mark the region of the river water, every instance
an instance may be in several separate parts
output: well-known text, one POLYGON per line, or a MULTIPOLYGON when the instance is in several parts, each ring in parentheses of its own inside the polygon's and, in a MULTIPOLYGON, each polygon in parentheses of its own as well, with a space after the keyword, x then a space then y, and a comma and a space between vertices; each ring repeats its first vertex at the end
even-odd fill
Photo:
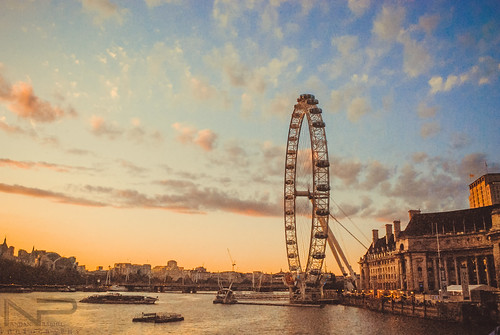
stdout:
POLYGON ((82 292, 65 293, 55 292, 34 292, 19 294, 0 294, 0 335, 9 334, 49 334, 53 335, 96 334, 378 334, 414 334, 421 335, 454 334, 488 334, 491 329, 484 329, 456 324, 374 312, 369 310, 337 305, 329 305, 322 308, 311 308, 272 306, 238 305, 221 305, 212 303, 215 294, 198 293, 194 294, 166 293, 123 293, 127 294, 142 294, 159 298, 155 305, 107 305, 79 303, 79 300, 91 294, 82 292), (131 319, 143 312, 173 312, 182 314, 186 320, 180 322, 160 324, 134 323, 131 319), (37 299, 65 299, 70 302, 44 302, 37 299), (40 324, 36 325, 37 311, 40 316, 40 324))

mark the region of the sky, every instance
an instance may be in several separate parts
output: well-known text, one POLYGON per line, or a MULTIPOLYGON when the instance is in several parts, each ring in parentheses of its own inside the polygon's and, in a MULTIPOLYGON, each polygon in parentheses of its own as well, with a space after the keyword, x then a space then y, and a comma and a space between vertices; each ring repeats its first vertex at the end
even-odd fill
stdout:
MULTIPOLYGON (((249 1, 103 0, 2 0, 0 6, 0 234, 12 246, 30 251, 32 247, 74 257, 89 269, 121 262, 164 266, 171 258, 187 269, 203 266, 213 272, 230 270, 233 257, 237 271, 287 271, 283 213, 284 163, 289 122, 297 97, 304 92, 314 94, 322 107, 330 161, 331 213, 366 246, 370 245, 372 229, 379 229, 379 236, 385 236, 385 224, 400 219, 404 230, 410 208, 428 212, 468 209, 468 184, 487 172, 500 172, 500 1, 381 1, 359 0, 338 1, 258 0, 249 1)), ((356 272, 360 272, 357 263, 366 250, 332 219, 330 225, 356 272)), ((339 273, 332 256, 327 254, 327 270, 339 273)))

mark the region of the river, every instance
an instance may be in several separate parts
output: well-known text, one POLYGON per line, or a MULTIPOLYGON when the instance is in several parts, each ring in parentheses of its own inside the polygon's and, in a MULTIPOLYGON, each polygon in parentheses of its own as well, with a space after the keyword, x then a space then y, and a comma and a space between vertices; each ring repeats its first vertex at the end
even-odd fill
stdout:
POLYGON ((143 294, 160 298, 155 305, 106 305, 78 303, 91 293, 79 292, 66 293, 58 292, 33 292, 20 294, 0 293, 0 334, 48 334, 52 335, 99 334, 375 334, 379 335, 388 334, 444 335, 449 334, 488 334, 489 330, 471 326, 380 313, 358 308, 338 305, 329 305, 322 308, 240 305, 221 305, 212 303, 215 294, 198 293, 194 294, 166 293, 123 293, 127 294, 143 294), (182 314, 186 320, 180 322, 160 324, 132 323, 132 318, 142 312, 174 312, 182 314), (47 303, 37 299, 66 299, 67 301, 47 303), (40 318, 40 325, 36 325, 38 311, 40 318))

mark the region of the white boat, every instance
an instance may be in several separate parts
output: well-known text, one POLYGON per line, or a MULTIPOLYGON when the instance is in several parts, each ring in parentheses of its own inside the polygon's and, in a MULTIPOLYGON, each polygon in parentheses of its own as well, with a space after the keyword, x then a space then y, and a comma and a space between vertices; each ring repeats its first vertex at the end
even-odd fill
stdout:
POLYGON ((117 285, 113 285, 108 288, 108 291, 119 292, 124 292, 128 291, 126 287, 124 286, 117 285))

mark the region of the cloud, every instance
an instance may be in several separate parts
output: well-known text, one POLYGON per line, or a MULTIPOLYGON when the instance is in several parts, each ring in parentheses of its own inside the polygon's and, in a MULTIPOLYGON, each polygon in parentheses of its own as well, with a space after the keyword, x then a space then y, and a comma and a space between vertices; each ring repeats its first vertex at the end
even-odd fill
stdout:
POLYGON ((367 85, 369 80, 366 75, 359 76, 357 75, 353 75, 350 84, 338 90, 333 90, 330 92, 329 111, 335 113, 343 111, 347 111, 347 116, 348 120, 354 123, 359 121, 362 116, 367 114, 372 111, 369 98, 360 95, 366 94, 363 86, 367 85))
POLYGON ((94 24, 98 25, 102 25, 105 21, 110 20, 115 20, 117 23, 122 24, 125 16, 129 10, 125 9, 122 9, 114 3, 108 0, 80 0, 82 7, 84 11, 94 15, 94 24))
POLYGON ((148 7, 152 8, 160 6, 164 4, 178 4, 182 2, 179 0, 145 0, 146 3, 148 7))
POLYGON ((33 137, 37 137, 33 130, 26 130, 20 127, 7 124, 5 121, 5 117, 1 117, 0 120, 0 129, 7 133, 11 134, 15 134, 26 135, 33 137))
POLYGON ((44 190, 36 188, 31 188, 18 185, 11 185, 0 183, 0 192, 6 193, 23 195, 28 196, 39 198, 46 198, 51 199, 57 202, 62 203, 75 205, 97 207, 101 207, 106 206, 106 204, 86 199, 73 197, 60 193, 44 190))
POLYGON ((68 166, 43 162, 18 161, 7 159, 0 159, 0 167, 7 167, 23 169, 36 169, 41 168, 53 170, 57 172, 68 172, 75 169, 81 170, 86 168, 68 166))
POLYGON ((465 147, 469 145, 471 141, 469 134, 465 133, 455 133, 451 135, 451 140, 450 144, 451 148, 456 149, 460 149, 465 147))
POLYGON ((430 35, 438 25, 440 18, 440 14, 435 14, 437 15, 425 15, 420 17, 419 20, 418 26, 426 32, 426 34, 430 35))
POLYGON ((194 97, 199 100, 208 100, 214 98, 218 96, 217 89, 204 80, 193 77, 191 78, 190 79, 190 84, 191 90, 193 97, 194 97))
POLYGON ((94 115, 90 118, 91 132, 97 136, 105 136, 110 139, 114 139, 122 135, 123 131, 117 125, 107 122, 104 118, 94 115))
POLYGON ((365 50, 359 48, 358 37, 354 35, 342 35, 344 36, 333 37, 331 41, 331 45, 336 48, 340 55, 333 58, 329 63, 319 65, 319 70, 326 72, 331 79, 335 79, 343 75, 349 75, 358 70, 362 70, 361 68, 364 64, 365 50))
POLYGON ((129 174, 135 176, 145 173, 147 170, 148 169, 139 166, 129 161, 121 159, 118 159, 117 161, 119 165, 126 169, 129 174))
POLYGON ((214 149, 216 139, 218 135, 209 129, 198 130, 193 127, 184 125, 180 123, 172 123, 172 128, 176 130, 178 134, 176 138, 180 142, 184 144, 195 144, 202 148, 202 149, 206 151, 210 151, 214 149))
POLYGON ((420 163, 424 162, 428 159, 428 155, 424 152, 417 152, 412 155, 412 160, 416 163, 420 163))
POLYGON ((429 123, 424 123, 421 128, 421 136, 424 138, 429 138, 434 136, 438 134, 440 130, 440 126, 438 122, 427 122, 429 123))
POLYGON ((330 174, 341 179, 346 186, 353 187, 358 184, 358 178, 362 169, 362 164, 358 160, 338 157, 330 158, 331 163, 330 174))
MULTIPOLYGON (((244 88, 254 94, 263 94, 269 86, 279 87, 283 76, 295 75, 297 66, 293 66, 297 63, 299 53, 297 49, 284 46, 280 51, 279 56, 271 59, 266 63, 258 63, 250 65, 242 61, 238 50, 230 43, 226 43, 223 48, 214 48, 211 53, 204 57, 205 62, 216 70, 221 70, 224 75, 224 79, 233 87, 244 88)), ((259 52, 258 47, 254 44, 248 43, 246 52, 259 52)))
POLYGON ((293 105, 292 103, 296 97, 296 92, 289 92, 286 94, 279 94, 273 97, 269 104, 265 108, 265 117, 268 117, 270 115, 277 115, 283 117, 288 117, 293 110, 293 105))
POLYGON ((500 62, 491 57, 479 57, 477 64, 472 66, 469 70, 460 74, 451 74, 447 76, 446 80, 440 76, 433 76, 428 82, 430 89, 430 93, 433 94, 440 92, 447 92, 467 82, 477 83, 479 85, 491 84, 497 80, 500 72, 500 62))
POLYGON ((348 119, 352 122, 357 122, 360 118, 361 116, 366 114, 370 112, 371 108, 366 98, 362 97, 355 97, 351 102, 347 109, 347 115, 348 119))
POLYGON ((460 200, 460 196, 463 186, 460 179, 438 171, 432 171, 427 174, 418 171, 411 165, 405 163, 398 177, 390 188, 385 189, 385 193, 393 197, 399 198, 405 202, 412 208, 422 208, 426 210, 435 210, 445 208, 456 208, 458 204, 464 203, 460 200))
POLYGON ((449 91, 453 88, 460 85, 469 80, 469 76, 465 74, 460 76, 453 75, 449 75, 445 81, 443 81, 443 78, 439 76, 433 76, 428 82, 431 87, 431 93, 433 94, 442 91, 449 91))
POLYGON ((214 132, 209 129, 204 129, 199 131, 198 130, 197 136, 194 140, 194 142, 206 151, 210 151, 213 150, 215 142, 217 138, 217 136, 214 132))
POLYGON ((372 31, 379 39, 387 41, 395 41, 399 34, 402 29, 402 25, 405 18, 405 12, 404 8, 400 7, 396 8, 384 6, 381 11, 377 16, 374 22, 372 31))
POLYGON ((59 107, 52 106, 49 102, 42 99, 35 95, 31 84, 23 82, 19 82, 11 86, 6 81, 0 73, 0 102, 5 103, 10 110, 21 118, 41 122, 53 122, 67 115, 75 116, 76 112, 71 108, 66 111, 59 107))
POLYGON ((241 111, 243 116, 245 117, 250 116, 255 109, 255 103, 252 95, 247 93, 243 93, 241 96, 241 111))
POLYGON ((348 0, 348 6, 351 11, 357 16, 362 16, 370 6, 370 0, 348 0))
POLYGON ((402 34, 398 40, 402 43, 404 47, 403 69, 411 78, 416 77, 426 72, 431 68, 433 62, 431 56, 423 44, 416 41, 410 38, 408 34, 402 34))
MULTIPOLYGON (((488 158, 484 153, 472 153, 465 156, 460 160, 447 159, 439 156, 433 157, 421 152, 413 155, 413 162, 409 162, 396 172, 395 177, 392 181, 384 182, 382 189, 382 195, 388 197, 388 201, 393 203, 394 209, 394 203, 399 202, 398 207, 415 208, 420 208, 425 211, 451 210, 464 208, 467 204, 468 186, 471 181, 470 176, 476 178, 486 173, 486 162, 488 158)), ((489 172, 500 171, 499 163, 491 160, 488 164, 489 172)))
POLYGON ((197 214, 202 214, 208 211, 220 211, 252 216, 277 216, 281 215, 281 207, 275 202, 273 202, 265 195, 252 199, 242 199, 236 194, 226 191, 222 191, 214 187, 201 187, 189 181, 182 181, 168 180, 159 182, 172 194, 167 194, 147 195, 135 190, 92 186, 88 185, 83 188, 84 192, 99 198, 109 199, 111 204, 115 207, 128 208, 148 208, 169 210, 182 213, 197 214))
MULTIPOLYGON (((281 216, 282 214, 280 202, 271 200, 268 194, 257 194, 249 198, 241 198, 237 193, 213 187, 202 187, 189 180, 164 180, 156 183, 164 186, 169 193, 163 194, 150 195, 131 189, 121 189, 99 186, 71 186, 72 191, 76 193, 80 192, 86 196, 79 197, 57 192, 17 185, 11 185, 0 183, 0 192, 5 193, 16 194, 39 198, 44 198, 65 204, 98 207, 133 208, 147 208, 169 210, 183 213, 198 214, 210 211, 219 211, 251 216, 281 216)), ((122 161, 126 166, 130 167, 129 162, 122 161)))
POLYGON ((234 37, 237 37, 238 35, 234 22, 236 22, 244 15, 246 11, 254 6, 254 1, 247 1, 242 4, 236 1, 220 0, 215 0, 213 4, 212 15, 215 21, 224 31, 226 31, 234 37))
MULTIPOLYGON (((472 153, 467 155, 463 158, 459 164, 457 169, 460 176, 465 177, 473 174, 476 178, 482 175, 486 172, 487 156, 483 153, 472 153)), ((490 162, 490 165, 496 165, 496 162, 490 162)))
POLYGON ((353 51, 355 51, 358 45, 358 38, 357 36, 349 35, 343 35, 345 36, 336 37, 332 38, 332 42, 331 43, 333 47, 334 45, 343 57, 348 57, 353 54, 353 51))
POLYGON ((371 161, 366 167, 366 176, 362 184, 362 187, 371 190, 373 189, 383 182, 387 181, 391 175, 390 169, 378 161, 371 161))
POLYGON ((438 107, 434 106, 433 107, 427 106, 425 102, 420 102, 417 108, 417 113, 420 118, 431 118, 435 117, 438 110, 438 107))

